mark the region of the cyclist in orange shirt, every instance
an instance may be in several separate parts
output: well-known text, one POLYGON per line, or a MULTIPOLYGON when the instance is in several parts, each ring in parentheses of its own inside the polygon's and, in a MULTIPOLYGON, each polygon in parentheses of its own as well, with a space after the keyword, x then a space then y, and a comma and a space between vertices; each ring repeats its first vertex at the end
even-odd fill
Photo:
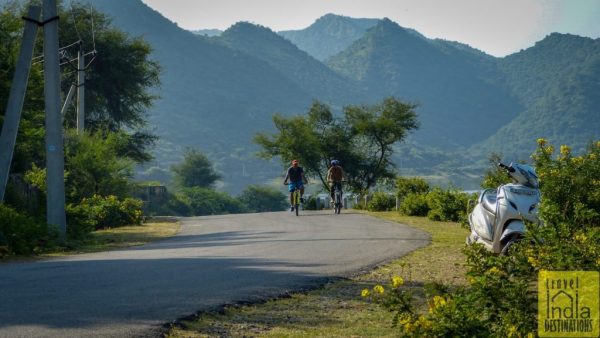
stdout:
POLYGON ((304 184, 309 184, 304 174, 303 168, 299 166, 299 161, 294 159, 292 162, 292 167, 288 168, 286 176, 284 182, 287 186, 289 180, 288 189, 290 193, 290 198, 291 210, 289 211, 294 211, 293 191, 297 189, 300 190, 300 199, 301 203, 304 203, 303 195, 304 193, 304 184))

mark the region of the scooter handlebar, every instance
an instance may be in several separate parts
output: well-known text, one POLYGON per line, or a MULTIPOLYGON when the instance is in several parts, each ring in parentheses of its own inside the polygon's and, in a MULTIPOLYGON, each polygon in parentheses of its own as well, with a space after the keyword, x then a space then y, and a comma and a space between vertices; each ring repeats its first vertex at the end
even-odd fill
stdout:
POLYGON ((506 170, 511 173, 516 171, 515 170, 513 167, 509 166, 506 165, 500 162, 499 161, 498 166, 506 170))

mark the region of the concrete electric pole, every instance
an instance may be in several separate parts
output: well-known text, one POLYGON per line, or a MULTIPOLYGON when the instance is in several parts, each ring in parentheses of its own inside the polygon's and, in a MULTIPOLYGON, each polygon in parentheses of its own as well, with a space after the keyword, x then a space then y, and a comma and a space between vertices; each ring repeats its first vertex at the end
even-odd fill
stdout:
POLYGON ((47 203, 47 223, 58 227, 61 242, 66 239, 65 190, 64 183, 64 151, 62 127, 62 120, 60 102, 60 69, 59 54, 58 21, 56 0, 44 0, 43 4, 44 38, 44 68, 46 125, 47 203))
POLYGON ((5 113, 5 117, 0 136, 0 203, 4 202, 4 196, 10 173, 10 169, 16 141, 20 119, 30 71, 41 8, 36 6, 31 6, 29 9, 23 36, 19 57, 17 62, 5 113))

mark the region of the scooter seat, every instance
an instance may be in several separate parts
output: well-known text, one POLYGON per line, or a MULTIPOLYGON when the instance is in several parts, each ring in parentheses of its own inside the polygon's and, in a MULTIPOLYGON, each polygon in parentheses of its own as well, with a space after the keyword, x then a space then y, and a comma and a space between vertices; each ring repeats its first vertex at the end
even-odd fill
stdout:
POLYGON ((496 213, 497 192, 497 191, 493 189, 489 189, 484 191, 481 199, 481 203, 485 209, 492 213, 496 213))

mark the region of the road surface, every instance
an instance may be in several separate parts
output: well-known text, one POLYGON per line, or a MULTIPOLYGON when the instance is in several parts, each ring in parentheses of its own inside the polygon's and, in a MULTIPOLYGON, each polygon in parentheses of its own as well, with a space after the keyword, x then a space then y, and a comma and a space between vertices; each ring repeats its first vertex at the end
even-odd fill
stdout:
POLYGON ((255 301, 318 285, 328 278, 348 276, 427 244, 430 238, 425 232, 349 211, 334 216, 331 212, 304 212, 298 217, 288 212, 182 218, 182 230, 177 236, 147 245, 120 250, 24 263, 0 264, 0 337, 154 337, 163 324, 199 311, 241 301, 255 301))

